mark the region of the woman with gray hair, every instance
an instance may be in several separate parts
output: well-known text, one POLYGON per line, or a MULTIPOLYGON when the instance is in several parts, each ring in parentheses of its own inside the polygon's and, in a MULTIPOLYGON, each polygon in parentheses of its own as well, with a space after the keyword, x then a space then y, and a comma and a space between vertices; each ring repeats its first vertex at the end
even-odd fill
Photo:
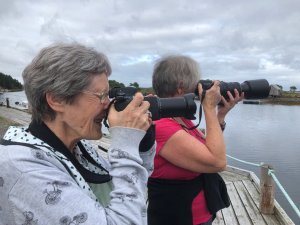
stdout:
POLYGON ((192 121, 182 117, 170 118, 165 118, 155 121, 156 131, 156 139, 157 145, 154 163, 154 170, 148 181, 148 197, 149 201, 148 210, 148 225, 207 225, 212 224, 213 216, 219 209, 228 206, 229 202, 225 186, 220 177, 215 173, 221 171, 226 167, 226 155, 224 138, 222 132, 225 127, 224 117, 234 105, 243 98, 243 94, 239 96, 239 92, 235 89, 235 97, 228 91, 228 101, 220 93, 219 81, 214 81, 212 87, 207 90, 204 97, 201 84, 198 84, 200 79, 200 75, 198 63, 190 57, 178 55, 172 55, 160 59, 155 65, 152 80, 154 91, 160 97, 177 97, 189 93, 194 93, 197 87, 205 116, 206 126, 206 137, 200 130, 196 129, 192 121), (203 175, 211 173, 211 176, 203 175), (221 199, 215 198, 221 195, 221 199), (223 103, 217 107, 219 102, 223 103))
POLYGON ((24 70, 23 75, 25 91, 32 111, 32 121, 28 127, 10 127, 4 136, 0 150, 0 218, 1 224, 94 224, 147 224, 145 196, 147 179, 153 167, 153 159, 155 151, 155 140, 147 140, 147 149, 141 142, 152 122, 148 114, 149 102, 143 100, 142 93, 137 93, 125 109, 119 112, 114 108, 114 104, 110 107, 108 76, 111 74, 111 66, 106 56, 93 49, 77 44, 56 44, 43 49, 24 70), (108 151, 108 160, 100 155, 87 140, 96 140, 102 137, 102 122, 107 114, 110 127, 111 145, 108 151))

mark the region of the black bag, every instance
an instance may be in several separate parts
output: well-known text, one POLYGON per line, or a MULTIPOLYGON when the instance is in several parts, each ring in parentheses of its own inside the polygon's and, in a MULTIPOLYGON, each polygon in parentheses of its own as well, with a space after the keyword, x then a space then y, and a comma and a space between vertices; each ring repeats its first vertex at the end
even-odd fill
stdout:
POLYGON ((202 189, 202 176, 199 176, 191 180, 172 180, 166 179, 148 178, 148 197, 149 201, 148 210, 148 225, 193 225, 192 216, 192 210, 191 206, 194 199, 202 189))
POLYGON ((220 210, 224 208, 226 208, 230 206, 230 199, 227 192, 227 188, 225 183, 222 177, 217 173, 204 173, 202 174, 203 178, 203 185, 204 193, 208 210, 213 215, 220 210))

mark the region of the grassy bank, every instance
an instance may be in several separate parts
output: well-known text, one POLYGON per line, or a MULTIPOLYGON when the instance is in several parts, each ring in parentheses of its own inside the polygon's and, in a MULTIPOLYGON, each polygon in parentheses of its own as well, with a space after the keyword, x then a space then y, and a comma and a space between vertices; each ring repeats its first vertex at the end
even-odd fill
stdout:
POLYGON ((287 105, 300 105, 300 98, 285 98, 281 97, 283 98, 277 97, 279 98, 269 98, 265 100, 261 101, 264 103, 270 104, 287 105))

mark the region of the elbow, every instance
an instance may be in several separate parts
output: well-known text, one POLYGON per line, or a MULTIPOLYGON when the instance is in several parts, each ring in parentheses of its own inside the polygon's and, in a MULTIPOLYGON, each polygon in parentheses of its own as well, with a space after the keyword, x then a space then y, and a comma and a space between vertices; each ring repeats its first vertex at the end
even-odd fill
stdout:
POLYGON ((227 162, 226 158, 224 159, 218 160, 214 166, 216 170, 215 172, 221 172, 225 170, 227 166, 227 162))

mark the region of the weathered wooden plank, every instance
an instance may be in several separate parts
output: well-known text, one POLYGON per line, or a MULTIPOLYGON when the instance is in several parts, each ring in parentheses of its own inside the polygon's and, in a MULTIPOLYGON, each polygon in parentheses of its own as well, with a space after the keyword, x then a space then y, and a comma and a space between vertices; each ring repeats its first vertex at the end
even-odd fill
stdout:
POLYGON ((231 204, 235 213, 236 217, 239 222, 239 224, 248 225, 252 225, 252 224, 242 201, 241 200, 233 183, 228 183, 227 186, 228 193, 231 200, 231 204))
MULTIPOLYGON (((236 219, 238 220, 237 224, 250 225, 251 223, 246 211, 240 198, 235 188, 233 183, 228 183, 227 186, 228 194, 230 198, 231 202, 231 206, 234 214, 234 219, 236 219)), ((225 224, 233 224, 233 220, 232 222, 228 221, 227 220, 228 217, 224 215, 224 214, 228 213, 228 210, 224 209, 223 213, 225 224)), ((231 214, 227 215, 231 217, 233 217, 232 213, 230 212, 229 213, 231 214)), ((230 208, 226 208, 228 209, 230 210, 230 208)))
POLYGON ((220 211, 217 212, 216 217, 213 223, 213 225, 225 225, 222 213, 221 209, 220 211))
POLYGON ((246 176, 242 175, 227 171, 224 171, 219 174, 223 177, 223 178, 225 182, 232 182, 240 180, 250 179, 246 176))
POLYGON ((244 206, 251 220, 254 225, 266 225, 266 224, 254 201, 248 192, 242 181, 238 181, 234 183, 234 184, 244 206))
POLYGON ((283 208, 279 205, 277 201, 275 201, 274 204, 275 205, 274 212, 276 216, 276 217, 280 222, 281 224, 288 225, 295 225, 294 223, 286 213, 283 208))
POLYGON ((231 172, 235 174, 239 174, 243 176, 248 177, 251 171, 246 170, 239 168, 227 165, 229 166, 226 167, 226 171, 231 172))
POLYGON ((232 204, 228 207, 229 208, 222 209, 222 213, 224 221, 226 225, 239 225, 239 224, 236 217, 235 213, 233 209, 232 204))

